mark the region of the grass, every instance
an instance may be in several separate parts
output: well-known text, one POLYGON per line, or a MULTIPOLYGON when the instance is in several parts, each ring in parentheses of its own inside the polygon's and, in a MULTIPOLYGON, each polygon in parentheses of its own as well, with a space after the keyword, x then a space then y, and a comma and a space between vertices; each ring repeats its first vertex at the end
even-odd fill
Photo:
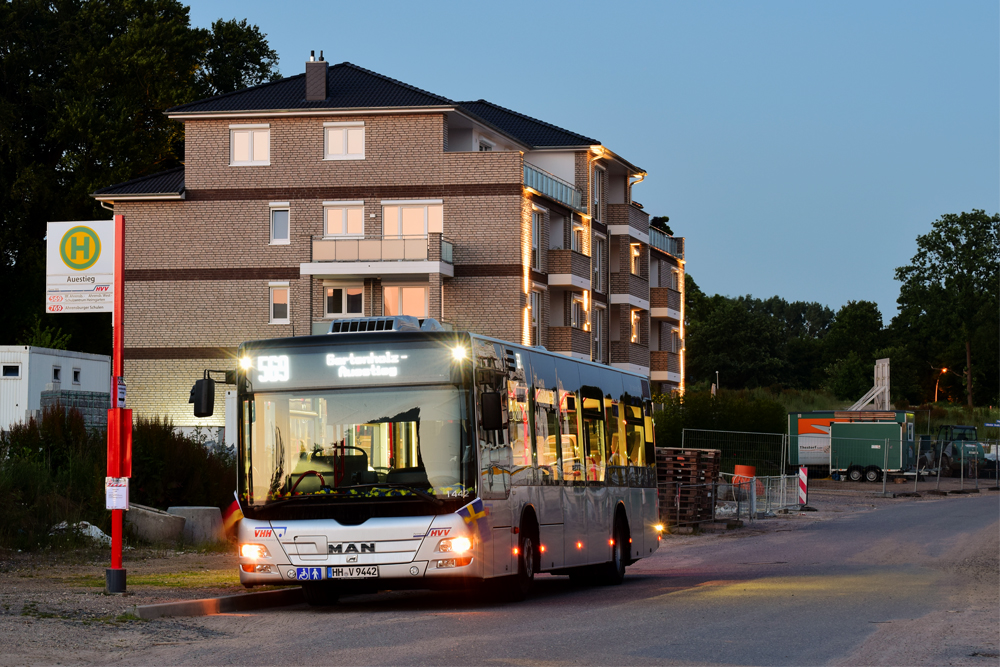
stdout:
MULTIPOLYGON (((239 574, 235 568, 221 570, 209 570, 146 574, 127 574, 127 583, 129 587, 136 587, 143 586, 165 588, 226 588, 240 586, 239 574)), ((77 575, 58 579, 68 586, 96 588, 104 588, 105 583, 104 577, 97 575, 77 575)))

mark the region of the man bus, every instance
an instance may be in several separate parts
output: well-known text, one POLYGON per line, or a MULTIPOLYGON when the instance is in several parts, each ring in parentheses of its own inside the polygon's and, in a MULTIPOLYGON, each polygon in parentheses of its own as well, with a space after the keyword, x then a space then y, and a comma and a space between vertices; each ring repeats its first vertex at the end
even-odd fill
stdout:
MULTIPOLYGON (((649 382, 644 377, 605 366, 465 332, 445 331, 435 320, 395 317, 334 320, 330 334, 249 342, 239 346, 237 375, 238 445, 238 500, 244 516, 238 531, 240 576, 244 586, 301 582, 309 604, 330 604, 342 593, 395 588, 460 587, 494 580, 508 584, 489 589, 520 599, 527 594, 536 572, 567 574, 580 580, 619 584, 628 565, 656 550, 659 540, 654 447, 649 382)), ((196 415, 210 415, 214 385, 206 378, 192 392, 196 415)))

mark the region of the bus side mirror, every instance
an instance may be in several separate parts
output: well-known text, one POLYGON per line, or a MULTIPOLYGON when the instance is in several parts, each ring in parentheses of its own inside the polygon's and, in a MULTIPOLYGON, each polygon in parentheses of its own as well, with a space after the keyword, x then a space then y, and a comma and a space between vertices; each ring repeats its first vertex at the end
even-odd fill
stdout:
POLYGON ((503 426, 502 419, 501 396, 499 392, 484 392, 480 395, 481 401, 481 425, 484 430, 493 431, 502 430, 503 426))
POLYGON ((194 404, 194 415, 198 418, 210 417, 214 414, 215 391, 215 381, 209 378, 197 380, 192 388, 188 402, 194 404))

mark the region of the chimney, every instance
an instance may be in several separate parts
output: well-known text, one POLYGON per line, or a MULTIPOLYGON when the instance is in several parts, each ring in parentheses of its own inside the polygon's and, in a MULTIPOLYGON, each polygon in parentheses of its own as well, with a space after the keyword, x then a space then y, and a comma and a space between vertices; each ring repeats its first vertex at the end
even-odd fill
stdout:
POLYGON ((306 63, 306 69, 305 76, 306 80, 305 97, 306 101, 321 101, 327 99, 327 77, 328 63, 324 61, 323 52, 320 52, 320 56, 318 62, 315 58, 315 51, 311 51, 310 59, 306 63))

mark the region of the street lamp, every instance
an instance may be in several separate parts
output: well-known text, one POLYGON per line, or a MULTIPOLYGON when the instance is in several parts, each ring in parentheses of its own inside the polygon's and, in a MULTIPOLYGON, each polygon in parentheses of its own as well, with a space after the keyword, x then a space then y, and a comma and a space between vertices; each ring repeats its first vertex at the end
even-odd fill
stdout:
POLYGON ((938 400, 938 389, 940 380, 942 375, 949 369, 945 368, 940 368, 941 372, 938 377, 935 386, 935 395, 934 402, 936 403, 938 400))

